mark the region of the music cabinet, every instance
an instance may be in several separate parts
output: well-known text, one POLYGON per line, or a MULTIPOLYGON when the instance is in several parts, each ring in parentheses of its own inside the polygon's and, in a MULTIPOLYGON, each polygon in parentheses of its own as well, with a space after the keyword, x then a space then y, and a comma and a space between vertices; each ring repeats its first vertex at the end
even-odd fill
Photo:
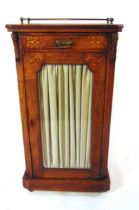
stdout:
POLYGON ((21 112, 26 166, 26 170, 23 179, 23 186, 31 191, 36 190, 89 191, 96 192, 109 190, 110 182, 107 166, 110 123, 113 88, 115 60, 116 56, 116 49, 118 37, 118 32, 122 31, 123 25, 119 25, 113 24, 113 18, 101 19, 91 19, 78 23, 79 19, 69 21, 66 19, 61 23, 50 23, 55 19, 41 19, 21 18, 21 24, 11 25, 6 25, 8 31, 12 32, 12 38, 14 46, 18 79, 21 112), (33 24, 29 22, 38 20, 41 21, 46 21, 45 24, 33 24), (108 21, 103 24, 93 24, 92 21, 104 21, 108 21))

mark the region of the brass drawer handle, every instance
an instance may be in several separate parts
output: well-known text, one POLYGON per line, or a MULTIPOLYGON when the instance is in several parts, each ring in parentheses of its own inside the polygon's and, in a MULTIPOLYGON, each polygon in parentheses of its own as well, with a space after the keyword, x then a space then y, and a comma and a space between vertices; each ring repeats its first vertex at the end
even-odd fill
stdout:
POLYGON ((73 41, 71 40, 56 40, 56 47, 59 48, 69 48, 73 45, 73 41))

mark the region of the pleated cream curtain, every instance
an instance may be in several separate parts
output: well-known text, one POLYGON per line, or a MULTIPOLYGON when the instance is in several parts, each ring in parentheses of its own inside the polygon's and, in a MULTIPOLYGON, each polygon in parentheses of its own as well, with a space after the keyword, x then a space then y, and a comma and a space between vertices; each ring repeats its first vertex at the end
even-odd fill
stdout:
POLYGON ((40 110, 41 116, 41 136, 42 140, 43 160, 44 167, 51 168, 90 168, 90 154, 91 132, 91 115, 92 99, 93 77, 93 73, 91 73, 86 65, 44 65, 38 75, 39 81, 40 110))

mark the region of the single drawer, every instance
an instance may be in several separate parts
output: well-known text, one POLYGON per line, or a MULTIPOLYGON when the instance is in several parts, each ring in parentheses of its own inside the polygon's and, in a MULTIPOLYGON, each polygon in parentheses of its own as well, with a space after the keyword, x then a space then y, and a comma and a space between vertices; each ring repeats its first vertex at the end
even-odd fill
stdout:
POLYGON ((22 49, 33 49, 37 50, 54 49, 67 49, 82 50, 103 49, 107 48, 107 36, 103 35, 89 35, 81 36, 77 35, 73 36, 67 36, 61 35, 63 36, 59 36, 51 35, 53 36, 47 35, 21 35, 20 39, 21 41, 21 45, 22 49))

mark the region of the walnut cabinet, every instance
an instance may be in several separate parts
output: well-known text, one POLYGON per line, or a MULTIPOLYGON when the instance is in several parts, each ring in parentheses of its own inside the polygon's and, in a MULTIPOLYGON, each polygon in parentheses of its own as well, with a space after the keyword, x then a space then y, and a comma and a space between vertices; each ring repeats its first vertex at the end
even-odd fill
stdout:
POLYGON ((6 25, 8 31, 12 32, 12 38, 14 46, 18 81, 20 102, 24 144, 26 167, 25 173, 23 177, 23 183, 24 187, 30 190, 51 190, 74 191, 105 191, 109 189, 110 185, 109 173, 107 167, 109 139, 110 123, 112 100, 116 49, 118 37, 118 32, 122 31, 123 26, 109 23, 103 24, 82 23, 58 24, 34 24, 28 23, 24 25, 23 20, 21 24, 13 25, 6 25))

